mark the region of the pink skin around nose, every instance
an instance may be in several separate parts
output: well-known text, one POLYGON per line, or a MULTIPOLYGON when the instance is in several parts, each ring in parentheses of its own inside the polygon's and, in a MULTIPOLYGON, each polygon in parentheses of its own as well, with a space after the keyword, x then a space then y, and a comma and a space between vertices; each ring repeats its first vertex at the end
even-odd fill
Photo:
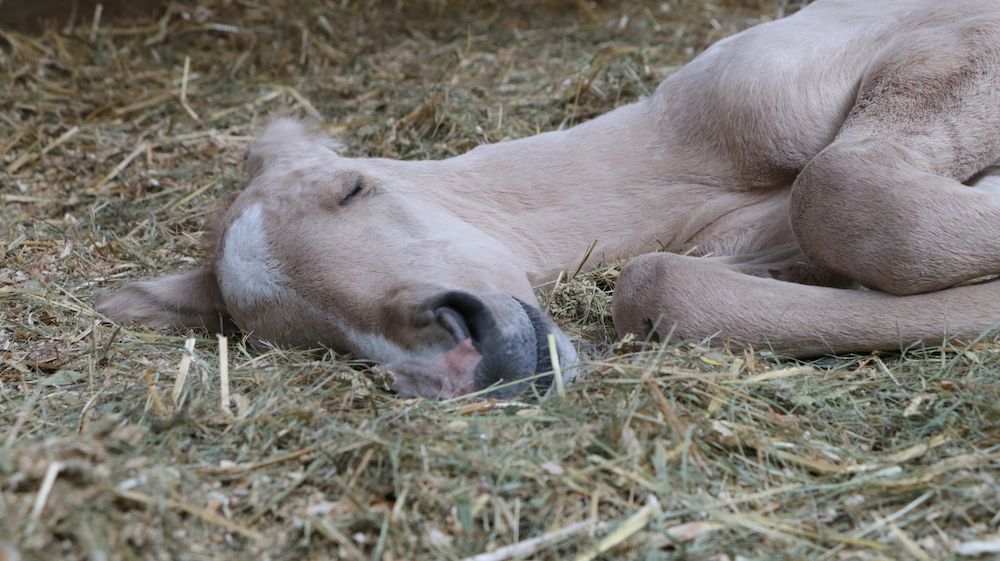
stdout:
POLYGON ((444 361, 447 368, 445 378, 442 382, 442 397, 453 397, 470 393, 474 390, 474 372, 476 367, 482 359, 482 355, 474 348, 471 338, 466 338, 452 349, 444 354, 444 361), (448 387, 453 394, 445 395, 449 392, 448 387))
POLYGON ((475 348, 470 337, 466 338, 445 353, 435 355, 420 361, 408 361, 404 363, 390 363, 382 366, 396 376, 394 387, 403 396, 421 396, 431 398, 452 398, 474 392, 474 372, 483 357, 475 348))

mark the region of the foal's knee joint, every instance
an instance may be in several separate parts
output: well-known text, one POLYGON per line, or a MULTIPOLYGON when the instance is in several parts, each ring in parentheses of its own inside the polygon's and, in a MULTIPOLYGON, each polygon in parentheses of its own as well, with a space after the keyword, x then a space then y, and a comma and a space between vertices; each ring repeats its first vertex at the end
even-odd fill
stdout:
POLYGON ((684 257, 666 253, 655 253, 638 256, 623 269, 617 280, 612 306, 613 322, 620 337, 629 332, 643 338, 649 337, 655 340, 673 331, 682 337, 688 331, 689 311, 683 295, 689 280, 685 272, 684 257))

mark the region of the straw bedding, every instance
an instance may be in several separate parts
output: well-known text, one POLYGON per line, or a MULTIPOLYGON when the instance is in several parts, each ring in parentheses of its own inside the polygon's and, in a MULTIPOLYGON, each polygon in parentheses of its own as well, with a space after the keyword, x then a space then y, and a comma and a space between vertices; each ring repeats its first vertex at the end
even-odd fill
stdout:
POLYGON ((766 352, 617 340, 607 314, 619 263, 541 288, 540 299, 564 329, 580 340, 585 378, 560 397, 519 402, 399 400, 386 389, 387 375, 363 361, 306 351, 251 352, 241 340, 113 325, 93 314, 93 297, 122 283, 194 263, 205 249, 205 224, 215 204, 243 186, 242 155, 270 115, 305 113, 344 142, 346 154, 413 159, 448 157, 476 146, 572 125, 650 93, 658 82, 717 39, 800 7, 775 0, 642 2, 512 1, 203 0, 173 3, 150 12, 83 13, 30 34, 1 28, 0 56, 0 559, 458 559, 479 555, 478 559, 945 559, 1000 550, 997 479, 1000 456, 998 349, 993 343, 791 363, 766 352))

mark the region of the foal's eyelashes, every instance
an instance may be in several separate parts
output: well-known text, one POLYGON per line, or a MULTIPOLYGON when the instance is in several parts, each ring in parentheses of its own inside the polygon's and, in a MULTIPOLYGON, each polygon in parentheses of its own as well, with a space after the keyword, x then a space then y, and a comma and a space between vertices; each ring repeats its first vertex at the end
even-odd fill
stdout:
POLYGON ((354 186, 348 195, 341 200, 340 205, 345 206, 349 204, 354 198, 362 192, 364 187, 363 183, 363 179, 359 177, 356 180, 354 186))

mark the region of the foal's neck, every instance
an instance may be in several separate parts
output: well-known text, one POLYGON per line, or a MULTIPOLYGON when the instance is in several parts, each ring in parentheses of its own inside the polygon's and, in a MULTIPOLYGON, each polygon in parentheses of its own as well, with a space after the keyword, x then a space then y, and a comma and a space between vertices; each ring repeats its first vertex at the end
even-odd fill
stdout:
POLYGON ((442 207, 501 241, 523 260, 530 279, 537 282, 554 279, 559 270, 590 266, 664 248, 677 249, 696 242, 699 235, 736 203, 703 159, 677 142, 668 125, 667 108, 658 95, 573 128, 502 143, 480 146, 464 155, 441 161, 417 162, 370 160, 374 172, 400 193, 442 207), (695 177, 694 169, 704 173, 695 177))

